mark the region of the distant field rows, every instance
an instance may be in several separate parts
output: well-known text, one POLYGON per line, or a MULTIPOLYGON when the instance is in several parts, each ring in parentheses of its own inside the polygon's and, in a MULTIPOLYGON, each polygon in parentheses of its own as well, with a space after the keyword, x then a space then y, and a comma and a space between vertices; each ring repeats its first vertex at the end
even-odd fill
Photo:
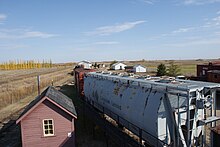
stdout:
POLYGON ((41 75, 40 76, 41 89, 52 84, 52 81, 55 82, 59 81, 67 77, 68 73, 71 72, 72 67, 60 67, 58 68, 52 68, 38 69, 22 70, 4 71, 0 71, 0 110, 8 105, 15 103, 33 93, 37 91, 37 75, 41 75))
POLYGON ((12 81, 18 80, 22 80, 22 79, 35 76, 43 74, 45 74, 58 71, 65 69, 67 68, 61 67, 55 67, 53 68, 45 68, 37 69, 21 70, 0 70, 0 84, 6 83, 10 83, 12 81))

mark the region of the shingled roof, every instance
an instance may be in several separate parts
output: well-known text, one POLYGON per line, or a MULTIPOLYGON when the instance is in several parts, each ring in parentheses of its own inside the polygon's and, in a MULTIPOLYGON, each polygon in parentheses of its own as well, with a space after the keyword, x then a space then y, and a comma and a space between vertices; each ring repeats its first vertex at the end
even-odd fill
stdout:
POLYGON ((59 91, 54 88, 55 87, 49 86, 48 88, 41 93, 42 94, 38 96, 30 103, 29 104, 21 114, 18 119, 17 122, 17 123, 19 122, 21 117, 25 114, 34 106, 43 99, 47 98, 47 99, 51 100, 71 114, 76 117, 77 115, 75 108, 71 99, 59 91))

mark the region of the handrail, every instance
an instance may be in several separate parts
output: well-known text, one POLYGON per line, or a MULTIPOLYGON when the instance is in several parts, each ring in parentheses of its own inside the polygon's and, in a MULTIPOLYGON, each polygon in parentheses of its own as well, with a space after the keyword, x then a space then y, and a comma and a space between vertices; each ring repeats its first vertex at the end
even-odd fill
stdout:
MULTIPOLYGON (((129 126, 133 125, 132 126, 137 128, 139 132, 138 133, 134 132, 131 133, 133 133, 139 137, 140 138, 142 138, 144 132, 147 136, 148 135, 154 139, 155 139, 156 143, 157 141, 157 145, 158 147, 158 143, 159 143, 164 146, 164 145, 166 146, 170 146, 170 145, 163 141, 159 139, 157 139, 159 138, 151 134, 145 130, 139 127, 125 119, 114 112, 113 112, 107 108, 105 107, 104 107, 98 103, 97 103, 93 101, 93 106, 95 105, 99 107, 100 108, 95 107, 98 109, 103 113, 105 114, 107 113, 105 112, 110 112, 110 114, 108 114, 106 115, 111 115, 111 116, 108 117, 110 117, 113 119, 118 123, 120 124, 120 120, 122 120, 128 123, 128 129, 125 125, 124 127, 125 127, 129 130, 131 131, 129 127, 129 126), (118 120, 116 120, 113 118, 112 117, 113 116, 111 114, 115 114, 113 115, 117 116, 118 120), (140 136, 138 135, 142 134, 142 136, 140 136)), ((143 140, 148 142, 148 140, 144 140, 146 139, 143 140)))

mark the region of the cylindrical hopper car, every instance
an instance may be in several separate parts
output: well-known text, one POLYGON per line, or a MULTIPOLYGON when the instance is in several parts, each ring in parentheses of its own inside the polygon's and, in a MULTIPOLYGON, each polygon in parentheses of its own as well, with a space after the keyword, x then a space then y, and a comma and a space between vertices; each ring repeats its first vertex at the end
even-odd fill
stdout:
POLYGON ((85 100, 99 110, 111 117, 119 124, 125 127, 149 144, 156 146, 194 146, 192 145, 198 146, 204 143, 205 135, 205 131, 204 126, 211 122, 212 126, 220 118, 216 117, 216 89, 220 88, 220 84, 212 83, 202 82, 169 78, 134 78, 127 76, 115 75, 108 73, 87 72, 84 76, 84 84, 83 89, 85 100), (206 117, 207 113, 208 112, 210 117, 206 117), (208 109, 211 111, 205 111, 208 109))

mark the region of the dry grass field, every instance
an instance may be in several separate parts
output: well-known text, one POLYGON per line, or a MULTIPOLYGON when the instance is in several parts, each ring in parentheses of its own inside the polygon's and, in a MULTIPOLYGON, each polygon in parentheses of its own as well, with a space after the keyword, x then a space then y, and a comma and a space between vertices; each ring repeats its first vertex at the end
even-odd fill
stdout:
POLYGON ((32 100, 34 99, 37 94, 37 75, 40 75, 40 87, 42 92, 45 87, 46 87, 52 84, 52 82, 55 86, 56 84, 64 82, 70 78, 71 77, 67 74, 71 72, 72 68, 71 66, 67 67, 60 67, 48 68, 36 69, 20 70, 16 70, 6 71, 0 70, 0 113, 1 113, 0 117, 0 121, 17 111, 26 105, 32 100))

